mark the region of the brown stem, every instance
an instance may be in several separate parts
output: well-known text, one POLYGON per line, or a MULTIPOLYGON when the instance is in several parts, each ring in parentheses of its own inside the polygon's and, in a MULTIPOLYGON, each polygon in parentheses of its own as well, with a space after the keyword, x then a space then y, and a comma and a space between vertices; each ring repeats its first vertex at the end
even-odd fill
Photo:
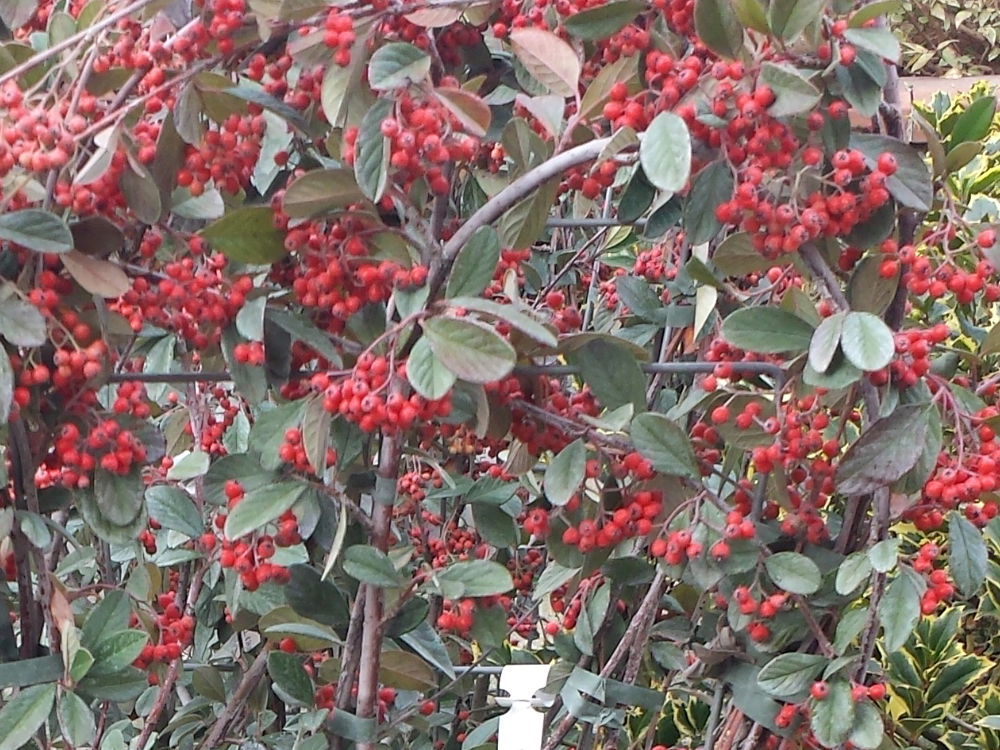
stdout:
MULTIPOLYGON (((12 537, 17 575, 19 609, 21 620, 21 654, 23 659, 38 655, 42 636, 43 623, 47 625, 50 635, 55 632, 48 604, 51 584, 46 571, 44 557, 40 550, 35 550, 20 528, 20 524, 15 524, 12 537), (34 558, 42 596, 41 602, 36 600, 32 581, 31 558, 34 558)), ((21 511, 29 511, 37 514, 39 509, 37 493, 34 481, 34 468, 29 439, 22 419, 19 413, 10 417, 8 426, 10 455, 12 464, 15 507, 21 511)))
MULTIPOLYGON (((384 593, 381 588, 365 584, 364 620, 363 624, 359 678, 357 715, 362 718, 375 718, 377 723, 379 671, 381 652, 384 634, 383 619, 384 593)), ((388 552, 392 513, 397 491, 398 475, 403 446, 402 435, 398 434, 383 434, 380 449, 372 511, 373 529, 372 545, 382 552, 388 552)), ((363 742, 358 744, 358 750, 374 750, 375 742, 363 742)), ((402 393, 404 389, 402 382, 396 381, 392 387, 392 393, 402 393)))
POLYGON ((267 664, 268 657, 272 644, 268 641, 245 674, 222 713, 201 745, 199 750, 212 750, 218 746, 228 727, 244 707, 248 697, 264 674, 267 664))

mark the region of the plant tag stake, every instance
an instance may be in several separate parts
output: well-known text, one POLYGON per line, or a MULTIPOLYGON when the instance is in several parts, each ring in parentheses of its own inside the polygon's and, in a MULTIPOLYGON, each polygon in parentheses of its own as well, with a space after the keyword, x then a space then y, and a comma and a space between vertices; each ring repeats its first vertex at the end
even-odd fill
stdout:
POLYGON ((510 710, 500 717, 498 728, 498 750, 541 750, 544 723, 544 715, 535 708, 546 708, 552 704, 553 697, 539 693, 547 684, 551 665, 506 665, 502 670, 499 682, 500 689, 509 695, 497 697, 496 701, 499 706, 509 706, 510 710))

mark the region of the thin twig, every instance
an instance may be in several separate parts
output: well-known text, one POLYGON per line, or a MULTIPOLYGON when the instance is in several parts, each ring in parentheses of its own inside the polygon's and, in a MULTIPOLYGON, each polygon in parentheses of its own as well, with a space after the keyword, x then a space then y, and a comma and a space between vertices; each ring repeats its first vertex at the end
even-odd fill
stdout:
POLYGON ((199 750, 212 750, 218 746, 221 738, 225 735, 226 729, 244 707, 247 699, 263 675, 267 665, 268 655, 273 644, 269 641, 264 644, 262 649, 251 666, 244 675, 222 713, 216 721, 207 737, 201 745, 199 750))

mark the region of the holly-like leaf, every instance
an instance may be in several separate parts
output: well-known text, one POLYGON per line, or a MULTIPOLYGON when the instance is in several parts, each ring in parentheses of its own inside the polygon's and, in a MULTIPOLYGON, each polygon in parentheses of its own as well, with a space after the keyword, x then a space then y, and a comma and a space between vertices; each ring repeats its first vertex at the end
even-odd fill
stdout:
POLYGON ((355 179, 362 193, 375 203, 381 200, 388 183, 388 172, 390 152, 390 140, 382 134, 382 122, 392 114, 393 102, 388 99, 378 99, 366 113, 361 121, 357 142, 357 154, 354 166, 355 179))
POLYGON ((733 59, 738 57, 743 47, 744 34, 740 19, 729 0, 696 0, 694 10, 695 29, 700 40, 711 50, 721 57, 733 59))
POLYGON ((296 705, 312 706, 315 700, 313 683, 303 664, 302 658, 296 655, 275 650, 270 652, 267 657, 267 668, 274 687, 281 697, 296 705))
POLYGON ((388 556, 384 553, 367 545, 356 545, 345 549, 342 565, 345 573, 358 581, 382 588, 395 588, 401 586, 403 581, 402 576, 397 572, 388 556))
POLYGON ((55 701, 57 689, 56 683, 26 687, 8 702, 0 712, 0 750, 17 750, 27 744, 48 718, 55 701))
POLYGON ((67 253, 73 249, 74 239, 67 223, 50 212, 38 209, 24 209, 0 214, 0 239, 40 253, 67 253))
POLYGON ((765 665, 757 675, 757 685, 772 696, 780 698, 790 698, 799 694, 808 689, 827 663, 827 659, 820 655, 801 653, 785 653, 777 656, 765 665))
POLYGON ((608 3, 604 5, 583 10, 566 18, 564 22, 565 29, 573 36, 584 41, 594 41, 604 39, 616 33, 632 22, 641 11, 646 10, 648 6, 645 0, 621 0, 608 3))
POLYGON ((577 97, 582 68, 579 58, 571 46, 552 32, 539 27, 525 27, 512 30, 510 34, 510 40, 513 51, 524 67, 535 79, 553 93, 565 97, 577 97))
POLYGON ((445 297, 470 296, 479 296, 492 281, 500 259, 501 248, 499 236, 494 228, 488 226, 478 229, 459 252, 448 279, 445 297))
POLYGON ((891 484, 899 479, 914 466, 922 453, 929 422, 928 411, 931 407, 924 405, 903 405, 894 410, 889 416, 874 423, 845 453, 836 472, 837 491, 847 495, 867 493, 891 484))
POLYGON ((179 487, 170 485, 157 485, 146 489, 145 496, 149 515, 165 528, 174 530, 193 538, 199 537, 205 531, 205 524, 190 495, 179 487))
POLYGON ((517 355, 511 344, 488 326, 474 321, 448 317, 435 317, 423 321, 422 325, 431 349, 438 360, 460 379, 473 383, 488 383, 500 380, 510 373, 516 361, 517 355))
POLYGON ((967 598, 976 594, 985 581, 988 563, 988 549, 982 532, 958 511, 953 511, 949 516, 949 569, 959 591, 967 598))
POLYGON ((286 189, 282 202, 282 210, 292 218, 310 218, 338 208, 342 208, 364 200, 364 196, 359 188, 353 172, 347 169, 335 168, 336 169, 312 170, 290 184, 286 189))
POLYGON ((760 82, 770 87, 775 95, 775 100, 768 111, 773 117, 786 117, 811 111, 820 101, 822 94, 809 80, 789 66, 766 62, 761 67, 760 82))
POLYGON ((848 360, 861 370, 869 372, 879 370, 887 366, 895 354, 895 339, 892 331, 882 319, 872 313, 852 311, 846 314, 842 324, 840 342, 841 349, 848 360))
POLYGON ((742 349, 764 353, 801 352, 809 349, 815 329, 806 321, 794 314, 774 307, 756 306, 737 310, 728 316, 723 323, 722 334, 729 343, 742 349))
POLYGON ((845 680, 840 679, 830 682, 828 695, 822 700, 813 703, 810 726, 816 738, 823 747, 833 748, 842 745, 848 738, 854 723, 856 705, 851 695, 851 685, 845 680))
POLYGON ((988 135, 996 114, 997 102, 994 96, 986 95, 974 100, 955 122, 948 140, 949 150, 954 149, 957 145, 967 142, 973 142, 982 140, 988 135))
POLYGON ((685 430, 664 415, 646 412, 637 416, 632 420, 630 432, 634 446, 644 458, 651 462, 657 471, 670 475, 699 479, 700 473, 697 460, 689 438, 685 430))
POLYGON ((274 226, 273 211, 269 206, 247 206, 230 212, 201 231, 201 235, 212 247, 233 261, 252 264, 270 264, 284 257, 287 253, 284 243, 284 234, 274 226))
POLYGON ((777 586, 790 593, 804 595, 810 595, 818 591, 822 583, 822 573, 814 561, 802 554, 788 551, 776 553, 765 558, 764 563, 768 575, 777 586))
POLYGON ((225 532, 227 539, 235 540, 247 535, 273 521, 277 520, 299 500, 306 488, 303 483, 286 481, 262 487, 246 494, 226 517, 225 532))
POLYGON ((675 193, 683 189, 690 175, 691 165, 691 142, 690 133, 684 120, 671 112, 663 112, 656 117, 646 130, 639 149, 639 157, 647 180, 656 187, 664 191, 675 193))
POLYGON ((379 47, 371 57, 368 69, 369 84, 373 90, 378 91, 406 88, 415 83, 419 83, 426 79, 430 71, 431 59, 427 53, 411 44, 400 42, 393 42, 379 47))
POLYGON ((422 337, 412 349, 406 365, 407 378, 414 389, 423 397, 433 401, 444 397, 452 388, 456 381, 456 375, 437 359, 427 339, 422 337))
POLYGON ((772 0, 768 9, 768 19, 771 30, 787 43, 793 41, 803 33, 810 23, 822 16, 827 0, 772 0))
POLYGON ((0 301, 0 333, 7 341, 16 346, 41 346, 47 341, 47 327, 45 319, 40 311, 34 305, 19 299, 12 298, 0 301))
POLYGON ((585 478, 586 472, 587 453, 585 443, 581 440, 576 440, 568 445, 554 457, 547 467, 544 478, 544 488, 546 497, 552 505, 559 507, 566 505, 579 488, 585 478))

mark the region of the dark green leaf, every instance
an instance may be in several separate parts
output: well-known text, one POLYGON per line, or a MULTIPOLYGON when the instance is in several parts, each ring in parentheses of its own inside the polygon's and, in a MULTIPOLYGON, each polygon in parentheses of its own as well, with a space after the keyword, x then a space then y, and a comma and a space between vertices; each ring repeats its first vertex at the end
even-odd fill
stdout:
POLYGON ((972 102, 956 121, 948 140, 949 150, 962 143, 973 141, 980 141, 988 135, 996 113, 997 101, 993 95, 984 95, 972 102))
POLYGON ((567 504, 583 483, 586 474, 587 452, 584 442, 578 439, 567 446, 549 463, 544 478, 544 489, 546 497, 552 505, 559 507, 567 504))
POLYGON ((332 627, 341 627, 348 622, 349 612, 347 603, 342 593, 331 583, 322 580, 319 573, 310 566, 298 564, 288 568, 292 579, 283 587, 286 601, 295 612, 300 615, 332 627))
POLYGON ((923 405, 904 405, 899 407, 889 416, 874 423, 845 453, 836 472, 837 491, 847 495, 867 493, 891 484, 899 479, 916 464, 924 448, 924 441, 928 426, 928 407, 923 405))
POLYGON ((959 591, 965 596, 970 597, 976 594, 985 581, 988 563, 988 550, 982 532, 958 511, 953 511, 949 516, 949 570, 959 591))
POLYGON ((837 593, 846 596, 852 594, 864 582, 868 579, 872 571, 872 563, 868 556, 863 550, 850 555, 842 561, 838 569, 835 585, 837 593))
POLYGON ((792 42, 803 33, 810 23, 822 17, 827 0, 772 0, 769 6, 768 15, 771 30, 778 36, 786 42, 792 42))
POLYGON ((480 536, 489 543, 501 548, 515 546, 520 538, 520 532, 516 521, 500 507, 485 503, 476 503, 471 506, 474 525, 480 536))
POLYGON ((345 573, 361 582, 384 588, 394 588, 402 585, 402 576, 397 572, 388 556, 384 553, 372 547, 365 545, 356 545, 346 549, 344 554, 343 565, 345 573))
POLYGON ((854 724, 856 705, 851 695, 851 684, 845 680, 835 680, 829 684, 829 693, 823 700, 815 701, 812 707, 811 728, 818 741, 825 747, 831 748, 838 747, 847 740, 854 724))
POLYGON ((232 509, 226 518, 225 529, 226 538, 236 540, 278 519, 298 501, 306 489, 306 485, 299 482, 286 481, 260 488, 246 494, 236 507, 232 509))
POLYGON ((851 135, 851 145, 863 152, 868 168, 874 169, 878 158, 883 153, 892 153, 897 161, 897 172, 887 180, 887 188, 900 204, 918 211, 929 211, 932 207, 934 195, 930 171, 923 159, 911 146, 900 141, 886 136, 855 133, 851 135))
POLYGON ((300 426, 305 404, 303 400, 280 405, 261 413, 253 424, 249 436, 249 449, 260 454, 260 464, 264 470, 275 470, 281 466, 280 449, 285 440, 285 433, 287 429, 300 426))
POLYGON ((879 621, 883 628, 883 648, 888 653, 896 651, 904 646, 921 615, 921 593, 911 575, 902 570, 899 575, 888 584, 879 613, 879 621))
POLYGON ((738 310, 728 316, 723 323, 722 332, 726 340, 734 346, 751 351, 766 353, 801 352, 808 350, 814 333, 814 327, 798 316, 786 311, 773 307, 757 306, 738 310))
POLYGON ((283 329, 295 339, 309 346, 335 366, 339 366, 341 362, 340 355, 327 333, 321 330, 309 319, 303 315, 297 315, 285 310, 268 309, 265 313, 266 319, 272 321, 283 329))
POLYGON ((700 479, 700 473, 697 460, 687 434, 680 426, 662 414, 647 413, 636 416, 633 420, 631 427, 631 437, 636 450, 652 463, 655 470, 669 475, 700 479))
POLYGON ((46 656, 14 661, 7 663, 0 663, 0 688, 21 687, 44 683, 53 683, 59 681, 63 676, 65 667, 61 656, 57 654, 46 656))
POLYGON ((716 216, 716 210, 719 205, 732 199, 733 195, 733 174, 727 160, 717 160, 700 170, 693 180, 691 190, 684 202, 682 216, 682 222, 686 232, 688 242, 697 245, 710 241, 717 236, 722 227, 716 216))
POLYGON ((450 598, 494 596, 508 592, 514 587, 510 573, 504 565, 488 560, 471 560, 452 563, 445 568, 437 572, 435 578, 443 596, 450 598))
POLYGON ((284 257, 287 253, 284 243, 284 233, 274 226, 272 208, 265 206, 247 206, 227 213, 224 217, 205 228, 200 233, 211 246, 231 260, 252 264, 270 264, 284 257))
POLYGON ((267 668, 276 689, 282 697, 297 705, 312 706, 314 702, 314 687, 311 679, 305 669, 300 657, 280 651, 271 651, 267 657, 267 668))
POLYGON ((616 344, 604 339, 594 339, 572 354, 572 361, 579 365, 582 379, 592 390, 602 405, 609 410, 614 410, 630 402, 638 413, 645 410, 645 401, 646 379, 634 355, 625 346, 616 344))
POLYGON ((804 595, 810 595, 818 591, 822 584, 822 573, 814 561, 802 554, 790 551, 776 553, 765 558, 764 563, 766 571, 773 582, 782 589, 790 593, 804 595))
POLYGON ((143 509, 142 479, 137 471, 124 476, 99 469, 95 473, 94 488, 97 505, 102 515, 109 523, 119 526, 126 526, 135 520, 143 509))
POLYGON ((379 98, 366 113, 361 121, 357 144, 357 154, 354 167, 356 181, 363 194, 375 203, 381 200, 388 183, 388 172, 390 152, 390 140, 383 135, 381 130, 382 122, 391 115, 394 104, 392 100, 379 98))
POLYGON ((791 698, 808 689, 827 663, 827 659, 819 655, 800 653, 787 653, 779 655, 766 664, 757 675, 757 685, 771 695, 780 698, 791 698))
POLYGON ((657 195, 657 190, 646 178, 641 166, 639 164, 625 188, 618 203, 618 220, 623 224, 628 224, 637 220, 649 209, 657 195))
POLYGON ((744 37, 743 28, 731 2, 724 0, 696 0, 694 8, 695 29, 700 40, 711 50, 721 57, 733 59, 738 58, 743 46, 744 37))
POLYGON ((406 368, 407 377, 414 390, 426 399, 435 400, 442 398, 451 390, 456 381, 456 376, 451 370, 447 369, 441 361, 436 358, 427 338, 421 338, 413 348, 407 361, 406 368))
POLYGON ((446 297, 479 296, 492 281, 500 259, 501 250, 499 236, 494 228, 487 226, 476 231, 465 246, 460 250, 448 279, 446 290, 446 297))
POLYGON ((879 316, 885 313, 895 295, 898 282, 898 276, 887 278, 880 273, 881 260, 874 256, 869 256, 861 260, 855 268, 847 287, 847 295, 853 311, 870 313, 879 316))
POLYGON ((325 213, 333 209, 345 207, 365 200, 358 186, 352 171, 345 169, 312 170, 289 185, 282 200, 283 211, 293 218, 308 218, 325 213))
POLYGON ((147 634, 143 631, 129 629, 106 635, 90 650, 95 662, 88 672, 88 676, 97 677, 121 672, 131 665, 140 655, 148 640, 147 634))
POLYGON ((604 39, 613 35, 632 22, 639 13, 648 7, 645 0, 618 0, 604 5, 583 10, 566 18, 563 23, 566 29, 572 36, 585 41, 594 41, 604 39))
POLYGON ((0 239, 40 253, 66 253, 73 249, 74 243, 73 236, 67 224, 52 213, 38 209, 25 209, 16 211, 0 214, 0 239))
POLYGON ((198 538, 205 530, 205 525, 201 515, 189 494, 177 486, 163 485, 157 485, 146 489, 145 496, 150 517, 158 522, 165 528, 181 532, 192 538, 198 538))
POLYGON ((508 342, 487 325, 469 320, 447 317, 435 317, 423 321, 422 325, 431 349, 438 360, 459 378, 472 383, 487 383, 501 380, 511 372, 516 361, 516 352, 508 342))
POLYGON ((7 703, 0 712, 0 750, 17 750, 27 744, 48 718, 55 701, 57 689, 55 684, 31 686, 24 689, 7 703))
POLYGON ((739 232, 726 237, 716 248, 711 259, 716 268, 727 276, 741 277, 751 273, 767 271, 776 264, 768 259, 753 246, 752 235, 746 232, 739 232))

